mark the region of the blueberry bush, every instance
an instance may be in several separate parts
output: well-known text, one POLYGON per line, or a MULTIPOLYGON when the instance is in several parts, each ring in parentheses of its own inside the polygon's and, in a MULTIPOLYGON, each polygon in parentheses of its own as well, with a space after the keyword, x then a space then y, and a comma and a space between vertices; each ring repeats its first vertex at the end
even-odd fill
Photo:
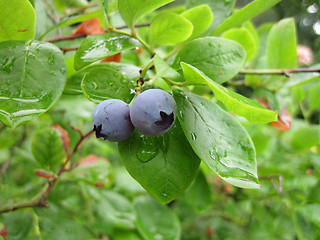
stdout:
POLYGON ((320 239, 320 130, 319 126, 320 106, 319 94, 320 84, 319 45, 304 39, 300 32, 301 26, 313 24, 314 42, 319 44, 319 2, 308 0, 286 6, 289 0, 256 0, 250 1, 220 0, 0 0, 0 239, 49 240, 54 239, 101 240, 256 239, 320 239), (298 3, 307 15, 296 15, 290 8, 298 3), (283 9, 287 9, 293 15, 283 15, 283 9))

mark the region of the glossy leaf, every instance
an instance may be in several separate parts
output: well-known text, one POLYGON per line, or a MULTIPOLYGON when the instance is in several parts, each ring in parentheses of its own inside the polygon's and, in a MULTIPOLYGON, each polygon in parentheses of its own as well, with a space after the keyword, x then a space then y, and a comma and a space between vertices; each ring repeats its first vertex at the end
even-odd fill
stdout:
POLYGON ((175 70, 169 66, 169 64, 165 62, 162 58, 157 55, 155 55, 153 59, 154 64, 156 72, 158 76, 164 78, 164 79, 168 79, 176 81, 180 81, 182 80, 182 76, 175 70))
POLYGON ((149 30, 149 41, 150 45, 154 47, 164 45, 174 45, 188 39, 191 35, 193 31, 193 26, 191 22, 185 18, 177 14, 169 12, 164 12, 166 13, 161 13, 156 16, 151 23, 149 30))
POLYGON ((203 212, 208 209, 208 208, 211 204, 211 191, 210 186, 205 177, 204 173, 200 170, 197 175, 197 176, 194 181, 184 195, 183 198, 187 203, 187 204, 200 213, 203 212))
POLYGON ((250 121, 256 123, 266 123, 277 120, 277 114, 272 111, 267 109, 251 99, 245 97, 231 90, 220 85, 213 81, 196 68, 192 66, 182 62, 181 65, 183 69, 184 74, 186 81, 190 84, 205 84, 209 86, 215 94, 218 100, 222 102, 230 111, 235 113, 246 118, 250 121))
POLYGON ((32 143, 32 153, 34 157, 41 167, 47 169, 52 170, 56 170, 56 168, 60 166, 66 157, 66 153, 62 143, 61 133, 56 129, 50 128, 48 129, 46 128, 42 130, 37 132, 33 138, 32 143))
POLYGON ((76 70, 78 70, 96 61, 100 60, 118 53, 128 49, 134 48, 140 45, 138 40, 127 35, 116 33, 110 32, 112 33, 101 34, 97 35, 89 36, 84 40, 79 48, 76 53, 74 61, 74 66, 76 70))
POLYGON ((295 25, 294 20, 290 18, 291 19, 284 19, 279 22, 273 26, 268 35, 267 44, 267 56, 266 54, 267 67, 275 69, 295 68, 297 64, 297 45, 295 25))
POLYGON ((209 6, 207 5, 201 5, 190 9, 182 13, 181 15, 191 22, 193 26, 193 31, 191 36, 189 37, 192 39, 199 36, 209 28, 213 20, 213 14, 209 6))
POLYGON ((101 64, 93 65, 87 68, 71 77, 75 77, 76 80, 82 76, 81 88, 86 97, 90 100, 94 102, 98 103, 107 99, 113 98, 120 99, 128 103, 129 103, 135 94, 134 89, 136 84, 133 79, 139 78, 139 68, 135 66, 131 65, 112 63, 101 64))
POLYGON ((231 28, 237 27, 239 26, 246 21, 251 19, 272 7, 281 1, 282 0, 267 0, 269 1, 261 0, 254 0, 241 9, 235 12, 229 17, 214 31, 214 35, 218 35, 227 30, 231 28))
POLYGON ((14 128, 23 123, 40 115, 48 110, 59 99, 64 87, 66 79, 66 68, 63 55, 59 49, 52 44, 35 41, 19 42, 21 41, 8 41, 0 43, 0 120, 9 126, 14 128))
POLYGON ((187 0, 186 5, 187 9, 192 8, 199 5, 208 4, 208 5, 213 13, 214 19, 206 33, 211 34, 216 28, 218 26, 231 14, 232 10, 234 7, 236 0, 227 0, 229 1, 223 0, 214 0, 216 1, 208 0, 187 0))
POLYGON ((171 211, 165 206, 161 205, 150 197, 142 196, 135 199, 133 204, 137 213, 137 222, 136 222, 138 230, 145 240, 165 239, 172 240, 177 240, 181 239, 181 229, 180 222, 178 218, 173 211, 171 211))
POLYGON ((174 92, 174 97, 176 101, 179 111, 178 117, 185 135, 193 149, 200 158, 203 161, 217 174, 226 181, 238 187, 255 189, 259 188, 259 182, 257 178, 257 172, 256 155, 253 143, 246 131, 238 121, 219 107, 214 103, 200 96, 190 93, 174 92))
POLYGON ((132 229, 136 226, 134 224, 136 220, 136 215, 132 203, 127 199, 123 196, 115 192, 109 191, 105 191, 103 194, 103 200, 97 201, 97 207, 98 211, 97 213, 100 219, 106 224, 111 225, 117 228, 126 229, 132 229))
POLYGON ((233 41, 227 39, 214 37, 206 37, 193 40, 184 48, 178 53, 175 59, 173 64, 173 68, 178 69, 180 68, 180 62, 184 62, 189 64, 199 69, 200 70, 215 82, 221 83, 229 80, 237 74, 242 67, 245 61, 246 57, 245 51, 241 45, 233 41))
POLYGON ((30 40, 34 38, 35 34, 35 27, 36 15, 33 7, 28 0, 9 0, 11 1, 4 0, 0 0, 1 11, 0 18, 0 41, 17 40, 30 40))
POLYGON ((138 0, 140 1, 132 0, 119 0, 118 3, 118 8, 121 15, 123 19, 130 28, 135 24, 136 20, 137 20, 147 14, 164 5, 173 1, 175 0, 156 0, 158 1, 150 0, 138 0))
POLYGON ((119 149, 124 165, 128 171, 141 185, 145 189, 161 203, 165 204, 175 199, 183 193, 191 183, 195 176, 200 162, 199 158, 195 154, 184 136, 177 119, 175 125, 164 135, 157 137, 148 137, 142 134, 137 131, 127 140, 119 143, 119 149))
POLYGON ((237 29, 231 29, 225 32, 222 36, 224 38, 232 40, 239 43, 246 51, 247 55, 246 61, 248 61, 252 59, 256 53, 257 49, 257 47, 256 42, 254 38, 248 30, 244 28, 239 28, 237 29))

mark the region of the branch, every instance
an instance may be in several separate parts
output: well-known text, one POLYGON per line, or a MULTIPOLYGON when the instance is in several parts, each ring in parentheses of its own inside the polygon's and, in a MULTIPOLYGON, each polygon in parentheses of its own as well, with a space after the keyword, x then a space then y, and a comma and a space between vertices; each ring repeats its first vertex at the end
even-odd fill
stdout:
POLYGON ((57 181, 62 173, 69 170, 66 167, 74 155, 79 149, 84 141, 94 132, 92 130, 87 133, 83 135, 82 133, 81 136, 77 143, 72 152, 67 155, 67 159, 66 160, 62 165, 57 175, 57 178, 50 180, 48 186, 46 186, 44 190, 42 190, 32 199, 28 201, 20 202, 7 206, 0 208, 0 213, 2 213, 12 211, 23 208, 36 207, 49 207, 48 203, 46 201, 54 186, 57 181))
POLYGON ((261 75, 284 75, 289 77, 290 75, 288 74, 293 73, 312 72, 316 72, 320 73, 320 68, 299 68, 295 69, 259 69, 253 70, 255 69, 242 70, 238 72, 244 74, 261 75))

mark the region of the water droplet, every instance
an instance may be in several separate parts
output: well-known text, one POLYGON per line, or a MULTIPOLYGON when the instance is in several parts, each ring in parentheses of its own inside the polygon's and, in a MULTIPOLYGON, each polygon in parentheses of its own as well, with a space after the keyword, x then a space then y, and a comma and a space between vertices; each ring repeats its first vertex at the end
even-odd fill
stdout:
POLYGON ((66 69, 65 68, 61 68, 60 70, 61 74, 65 74, 66 73, 66 69))
POLYGON ((56 73, 54 71, 50 71, 50 75, 55 76, 56 76, 56 73))
POLYGON ((183 113, 184 112, 180 111, 179 112, 181 119, 185 118, 184 117, 183 113))
POLYGON ((195 133, 191 133, 191 137, 194 142, 197 138, 196 134, 195 133))
POLYGON ((156 143, 155 138, 153 138, 142 136, 143 139, 141 147, 138 149, 136 155, 139 160, 144 163, 145 163, 149 161, 154 158, 158 154, 159 150, 159 145, 156 143))
POLYGON ((1 71, 5 71, 7 73, 11 73, 13 69, 15 60, 16 59, 12 56, 8 57, 5 57, 0 64, 0 69, 1 71))
POLYGON ((53 65, 55 62, 55 56, 56 55, 52 54, 48 57, 47 63, 50 65, 53 65))

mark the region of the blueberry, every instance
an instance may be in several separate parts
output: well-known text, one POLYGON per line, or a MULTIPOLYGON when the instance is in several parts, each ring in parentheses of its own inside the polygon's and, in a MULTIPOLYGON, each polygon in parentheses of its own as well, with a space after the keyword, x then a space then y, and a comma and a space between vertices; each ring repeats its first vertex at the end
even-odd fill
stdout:
POLYGON ((130 116, 132 123, 139 131, 145 135, 152 136, 158 136, 163 134, 168 131, 173 124, 177 113, 177 107, 175 101, 171 95, 165 91, 158 89, 150 89, 143 92, 136 97, 133 102, 130 108, 130 116))
POLYGON ((122 101, 117 99, 110 99, 102 102, 98 104, 94 110, 92 119, 93 129, 96 133, 96 137, 98 138, 102 137, 104 140, 108 140, 113 142, 117 142, 122 141, 130 137, 134 130, 134 126, 132 124, 130 120, 130 110, 129 105, 122 101))

